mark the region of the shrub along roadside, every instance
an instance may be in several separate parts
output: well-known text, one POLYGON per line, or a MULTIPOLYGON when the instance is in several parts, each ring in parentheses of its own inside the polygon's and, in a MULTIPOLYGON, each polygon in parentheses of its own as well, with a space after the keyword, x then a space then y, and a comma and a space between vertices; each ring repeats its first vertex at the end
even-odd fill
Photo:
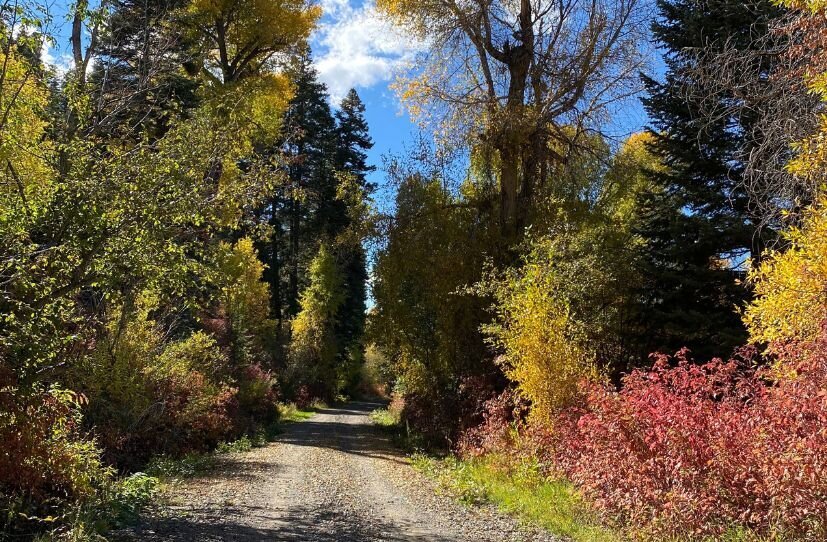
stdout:
POLYGON ((668 358, 660 358, 652 370, 636 370, 626 378, 620 391, 597 385, 587 385, 585 405, 561 414, 553 430, 535 447, 548 462, 583 489, 606 513, 635 528, 661 536, 679 536, 685 539, 722 536, 736 525, 770 538, 778 535, 797 540, 824 540, 827 535, 827 481, 821 473, 827 472, 827 342, 827 324, 818 340, 775 347, 786 374, 750 368, 749 358, 697 366, 679 356, 676 366, 670 366, 668 358))
MULTIPOLYGON (((45 515, 11 518, 19 525, 22 520, 27 520, 31 533, 44 532, 35 539, 39 542, 76 541, 105 541, 101 533, 128 525, 136 520, 141 512, 162 495, 166 486, 176 480, 197 476, 214 468, 220 455, 248 452, 255 447, 263 447, 282 431, 283 424, 298 422, 311 418, 322 404, 312 409, 301 409, 292 404, 278 404, 279 421, 251 435, 246 435, 236 440, 220 443, 212 452, 192 452, 180 457, 158 456, 151 459, 144 470, 122 478, 117 478, 113 469, 101 469, 101 477, 96 481, 94 491, 86 498, 76 500, 70 508, 63 503, 58 516, 45 515)), ((24 511, 10 509, 4 513, 21 515, 24 511)))
POLYGON ((536 461, 528 460, 515 461, 509 457, 493 455, 482 458, 462 460, 452 456, 439 460, 419 453, 412 457, 413 466, 436 481, 441 489, 468 505, 491 503, 504 512, 514 516, 527 525, 540 527, 574 542, 610 542, 623 540, 620 534, 601 524, 598 518, 569 482, 550 479, 543 476, 536 461))
POLYGON ((191 453, 181 457, 158 456, 152 459, 147 466, 146 472, 164 482, 171 480, 196 476, 209 470, 215 466, 217 457, 227 454, 248 452, 254 448, 265 446, 281 433, 283 424, 295 423, 306 420, 314 416, 319 407, 307 409, 298 408, 294 403, 283 403, 278 405, 279 421, 264 429, 260 430, 250 437, 246 435, 234 441, 220 443, 214 451, 206 453, 191 453))
POLYGON ((424 452, 423 438, 401 424, 401 408, 397 400, 388 407, 374 410, 371 414, 372 422, 390 433, 396 445, 410 454, 412 466, 437 482, 441 490, 468 505, 493 504, 505 513, 512 515, 527 525, 543 528, 577 542, 609 542, 621 539, 619 534, 602 525, 571 484, 561 480, 544 478, 536 461, 512 458, 496 454, 464 460, 450 454, 440 457, 424 452))

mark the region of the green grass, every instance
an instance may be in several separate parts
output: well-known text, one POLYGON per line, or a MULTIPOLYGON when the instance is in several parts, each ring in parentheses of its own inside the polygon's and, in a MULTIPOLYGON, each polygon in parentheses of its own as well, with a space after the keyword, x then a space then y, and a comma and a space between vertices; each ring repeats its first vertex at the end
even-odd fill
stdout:
POLYGON ((553 533, 577 542, 614 542, 624 540, 621 534, 602 525, 569 482, 544 479, 538 472, 536 464, 528 461, 510 465, 508 469, 499 467, 495 458, 462 461, 452 457, 437 459, 417 454, 411 459, 414 466, 437 481, 442 489, 467 504, 492 503, 504 512, 514 516, 525 524, 542 527, 553 533))
POLYGON ((181 457, 174 458, 167 456, 159 456, 152 459, 146 467, 147 474, 154 476, 162 480, 166 480, 192 477, 210 470, 215 463, 215 458, 213 454, 195 453, 191 453, 181 457))
POLYGON ((292 403, 279 405, 279 418, 280 422, 298 422, 306 420, 314 416, 317 410, 325 408, 320 402, 318 406, 314 403, 310 409, 301 409, 292 403))
POLYGON ((370 417, 374 424, 388 428, 394 428, 398 427, 400 420, 398 414, 390 411, 386 408, 380 408, 371 412, 370 417))
MULTIPOLYGON (((237 440, 230 442, 219 443, 215 451, 216 454, 242 453, 250 451, 254 446, 253 439, 245 435, 237 440)), ((254 438, 257 444, 260 442, 258 436, 254 438)))

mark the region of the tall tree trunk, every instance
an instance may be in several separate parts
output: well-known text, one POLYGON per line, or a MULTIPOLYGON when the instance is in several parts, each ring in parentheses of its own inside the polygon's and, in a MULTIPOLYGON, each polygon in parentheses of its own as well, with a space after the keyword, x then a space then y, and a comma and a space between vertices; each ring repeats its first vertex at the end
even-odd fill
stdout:
POLYGON ((500 219, 501 233, 506 240, 515 240, 518 236, 517 226, 518 222, 518 193, 520 182, 519 159, 514 150, 506 146, 500 150, 500 219))
POLYGON ((299 295, 298 288, 300 235, 299 229, 300 225, 300 219, 299 215, 300 207, 299 203, 296 197, 291 197, 290 212, 290 239, 291 263, 289 278, 287 307, 288 309, 288 317, 292 317, 299 313, 299 295))
POLYGON ((501 203, 500 215, 502 236, 511 244, 518 241, 526 224, 526 214, 527 202, 520 201, 531 194, 531 179, 525 170, 525 163, 521 160, 523 144, 533 145, 532 141, 526 141, 525 132, 526 128, 525 107, 526 93, 534 48, 534 33, 532 23, 532 10, 529 0, 521 0, 520 23, 520 32, 514 35, 517 41, 514 45, 505 44, 503 50, 509 72, 509 85, 503 120, 504 128, 497 136, 500 158, 500 181, 501 203), (525 196, 521 198, 521 192, 525 192, 525 196))

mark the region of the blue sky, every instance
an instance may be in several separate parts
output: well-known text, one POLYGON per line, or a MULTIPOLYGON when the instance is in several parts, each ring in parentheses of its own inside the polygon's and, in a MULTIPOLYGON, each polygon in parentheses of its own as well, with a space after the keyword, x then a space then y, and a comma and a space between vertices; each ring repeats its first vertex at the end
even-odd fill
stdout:
POLYGON ((333 105, 337 104, 350 88, 356 88, 366 106, 366 115, 375 144, 369 155, 372 164, 378 167, 371 180, 381 186, 383 179, 382 165, 384 156, 402 153, 406 143, 413 140, 418 130, 389 86, 396 74, 411 62, 420 47, 412 40, 398 32, 376 14, 372 0, 319 0, 324 15, 311 41, 320 78, 328 87, 333 105))
MULTIPOLYGON (((383 155, 403 153, 406 144, 416 137, 418 129, 412 122, 389 85, 398 71, 403 69, 410 63, 421 46, 414 40, 401 34, 376 14, 372 0, 318 0, 325 14, 311 42, 320 78, 328 86, 334 105, 351 87, 356 88, 367 107, 366 115, 375 144, 370 156, 372 163, 379 167, 372 180, 381 186, 384 178, 381 169, 383 155)), ((611 131, 619 135, 639 131, 647 122, 647 117, 638 99, 631 99, 614 113, 611 131)))
MULTIPOLYGON (((333 104, 337 104, 350 88, 356 88, 366 105, 366 115, 375 144, 369 155, 372 164, 378 168, 371 179, 381 186, 384 177, 381 169, 384 156, 403 153, 406 145, 416 138, 418 130, 400 103, 394 91, 389 87, 398 72, 408 66, 422 46, 415 40, 402 34, 376 14, 373 0, 316 0, 323 10, 324 15, 311 40, 320 79, 327 85, 333 104)), ((69 65, 68 24, 65 20, 66 2, 58 1, 52 5, 57 43, 43 55, 47 61, 58 66, 69 65)), ((647 118, 637 100, 631 100, 615 113, 614 126, 617 133, 630 133, 638 130, 646 124, 647 118)))

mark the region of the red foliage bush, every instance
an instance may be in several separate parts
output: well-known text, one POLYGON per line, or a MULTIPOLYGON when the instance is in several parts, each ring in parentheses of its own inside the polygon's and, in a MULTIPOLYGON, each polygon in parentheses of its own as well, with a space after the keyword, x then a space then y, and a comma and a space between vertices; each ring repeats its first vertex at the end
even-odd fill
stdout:
POLYGON ((515 390, 509 389, 483 403, 482 423, 465 431, 461 434, 456 447, 459 454, 466 457, 475 457, 494 452, 502 452, 511 449, 515 443, 514 438, 519 430, 524 426, 524 421, 528 408, 526 401, 519 396, 515 390))
POLYGON ((184 374, 172 374, 149 383, 147 392, 153 401, 136 422, 126 426, 118 419, 101 419, 96 422, 95 431, 105 451, 106 460, 124 470, 129 471, 141 468, 153 455, 162 454, 176 456, 195 451, 208 451, 224 441, 230 440, 242 434, 239 409, 237 388, 214 384, 202 373, 194 371, 184 374))
POLYGON ((763 534, 779 532, 806 539, 822 539, 827 533, 827 348, 827 326, 820 339, 808 344, 791 344, 780 350, 779 366, 786 373, 773 380, 771 370, 750 368, 751 351, 744 351, 740 358, 693 366, 682 351, 672 359, 659 355, 652 370, 636 370, 625 378, 620 392, 602 385, 584 383, 585 405, 566 411, 555 424, 554 431, 535 431, 533 437, 544 460, 580 486, 604 511, 624 523, 664 535, 718 535, 737 524, 763 534))
POLYGON ((108 478, 108 472, 101 464, 99 451, 92 440, 87 439, 81 428, 80 407, 83 397, 61 388, 40 388, 21 390, 13 376, 0 365, 0 533, 7 533, 18 528, 31 527, 28 517, 36 516, 58 515, 67 499, 80 499, 93 496, 102 481, 108 478))
POLYGON ((266 371, 257 363, 246 367, 242 370, 239 382, 239 390, 238 397, 239 405, 245 416, 249 420, 249 424, 261 423, 266 424, 274 422, 278 414, 277 406, 279 397, 276 381, 270 372, 266 371))
POLYGON ((293 400, 299 409, 305 409, 309 407, 313 402, 315 398, 310 389, 308 385, 301 385, 295 394, 293 400))

